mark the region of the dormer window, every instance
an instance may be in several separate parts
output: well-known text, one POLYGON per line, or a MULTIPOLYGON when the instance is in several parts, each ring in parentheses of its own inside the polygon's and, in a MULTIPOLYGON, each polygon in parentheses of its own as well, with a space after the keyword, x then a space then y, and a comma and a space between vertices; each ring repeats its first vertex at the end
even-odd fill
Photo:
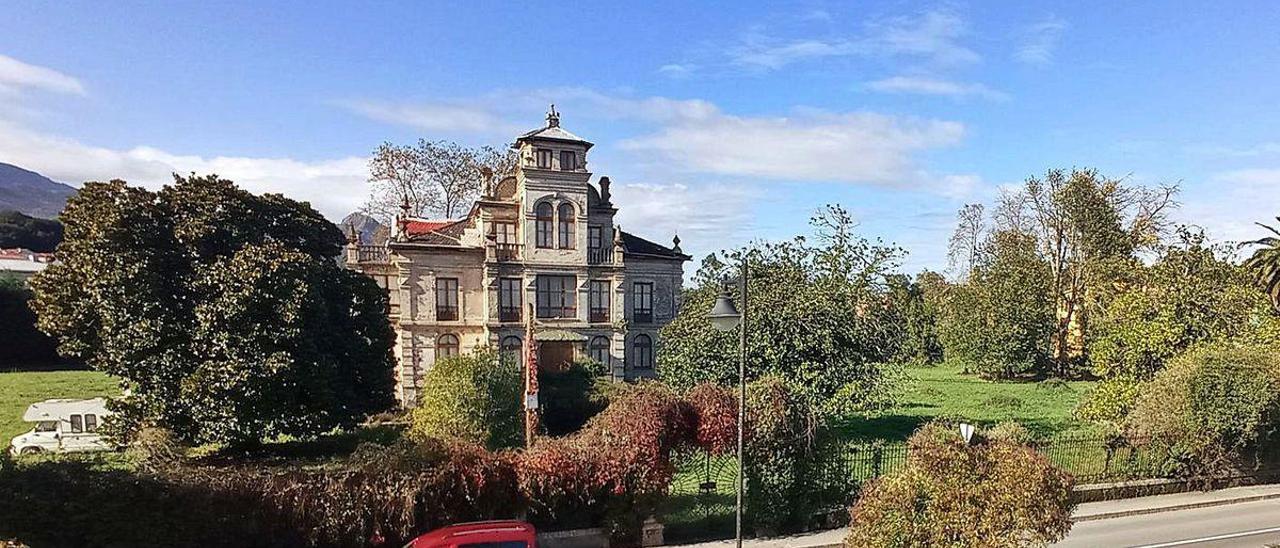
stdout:
POLYGON ((544 169, 551 169, 553 156, 553 151, 548 149, 537 149, 537 167, 544 169))
POLYGON ((575 171, 577 168, 577 156, 575 151, 560 151, 560 171, 575 171))

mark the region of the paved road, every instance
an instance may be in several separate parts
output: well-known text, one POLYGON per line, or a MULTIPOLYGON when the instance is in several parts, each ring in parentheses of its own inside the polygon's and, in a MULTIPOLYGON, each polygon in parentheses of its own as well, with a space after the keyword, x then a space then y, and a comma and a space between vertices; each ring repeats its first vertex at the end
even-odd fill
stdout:
POLYGON ((1064 541, 1052 546, 1059 547, 1129 547, 1162 548, 1184 547, 1195 548, 1243 548, 1280 547, 1280 498, 1262 501, 1228 505, 1077 523, 1064 541))

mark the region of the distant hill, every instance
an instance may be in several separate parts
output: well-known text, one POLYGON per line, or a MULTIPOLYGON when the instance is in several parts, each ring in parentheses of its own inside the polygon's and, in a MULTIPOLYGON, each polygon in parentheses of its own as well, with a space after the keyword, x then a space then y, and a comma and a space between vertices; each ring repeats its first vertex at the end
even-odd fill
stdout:
POLYGON ((33 251, 43 253, 53 252, 63 237, 63 227, 59 221, 55 220, 36 218, 13 210, 0 210, 0 249, 7 248, 23 248, 33 251))
POLYGON ((0 210, 14 210, 31 216, 50 219, 56 217, 65 205, 67 199, 77 191, 68 185, 54 181, 40 174, 9 164, 0 162, 0 210))

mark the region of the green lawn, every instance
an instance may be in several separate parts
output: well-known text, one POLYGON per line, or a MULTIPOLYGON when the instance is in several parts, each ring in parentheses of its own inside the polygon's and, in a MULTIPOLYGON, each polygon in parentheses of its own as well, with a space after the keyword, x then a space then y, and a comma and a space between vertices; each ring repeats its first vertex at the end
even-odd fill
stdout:
POLYGON ((41 371, 37 372, 22 372, 0 373, 0 441, 7 451, 9 442, 13 437, 30 429, 31 425, 22 421, 22 415, 30 404, 52 398, 87 398, 119 394, 116 383, 106 374, 94 371, 41 371))
POLYGON ((841 426, 851 439, 903 440, 920 425, 936 417, 963 419, 984 425, 1007 421, 1019 422, 1038 436, 1087 435, 1094 433, 1091 427, 1074 419, 1071 413, 1081 399, 1095 383, 1091 381, 1062 382, 1054 380, 1042 382, 1020 381, 993 382, 962 373, 960 367, 945 363, 937 365, 909 367, 906 371, 908 379, 894 407, 876 417, 850 419, 841 426))

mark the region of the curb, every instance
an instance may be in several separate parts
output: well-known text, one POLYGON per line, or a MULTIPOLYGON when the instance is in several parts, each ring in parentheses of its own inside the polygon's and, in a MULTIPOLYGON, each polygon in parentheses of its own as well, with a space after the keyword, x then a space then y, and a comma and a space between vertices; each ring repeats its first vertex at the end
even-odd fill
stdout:
POLYGON ((1167 512, 1211 507, 1276 499, 1280 499, 1280 493, 1267 493, 1269 494, 1251 495, 1232 498, 1147 508, 1139 508, 1127 510, 1086 515, 1073 518, 1074 523, 1153 514, 1167 512))

